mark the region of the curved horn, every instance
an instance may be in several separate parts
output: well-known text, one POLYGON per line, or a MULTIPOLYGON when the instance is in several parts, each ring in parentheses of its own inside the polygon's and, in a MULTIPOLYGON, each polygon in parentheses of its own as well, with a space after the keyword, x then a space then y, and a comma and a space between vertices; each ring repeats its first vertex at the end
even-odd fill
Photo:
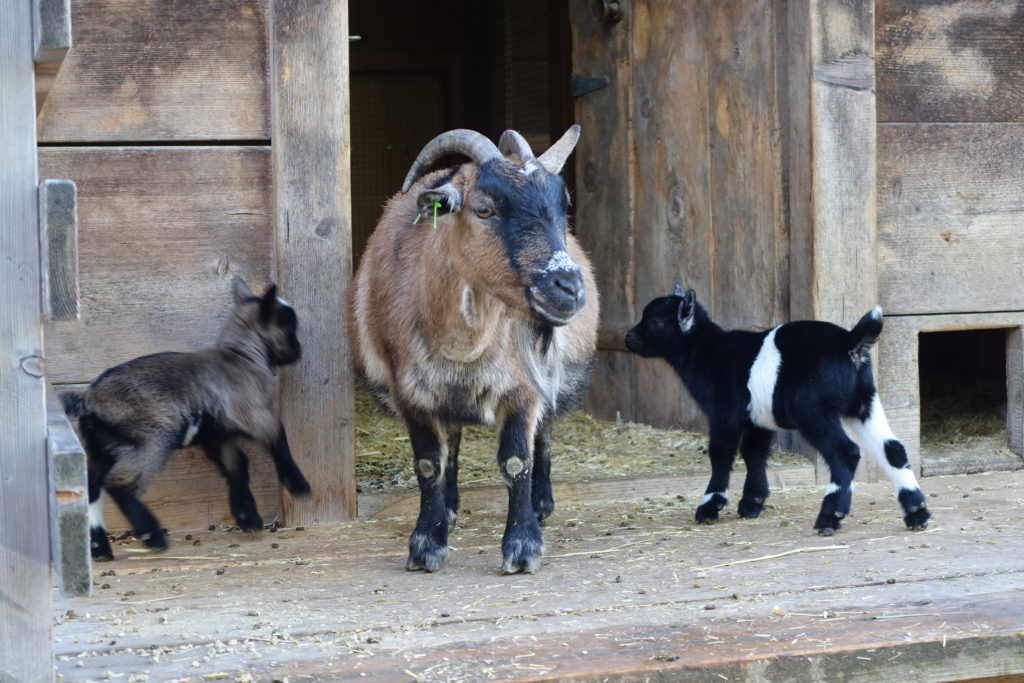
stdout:
POLYGON ((461 154, 468 157, 478 164, 493 158, 501 158, 501 153, 493 142, 478 132, 466 129, 457 129, 440 134, 424 146, 409 170, 402 187, 402 193, 406 193, 417 179, 438 159, 449 154, 461 154))
POLYGON ((557 175, 561 170, 566 160, 573 150, 579 138, 581 127, 577 124, 573 124, 558 141, 542 154, 538 157, 538 161, 550 172, 557 175))
POLYGON ((511 154, 515 154, 524 162, 535 157, 528 143, 522 135, 516 131, 511 129, 505 131, 499 139, 498 147, 502 154, 507 157, 511 154))

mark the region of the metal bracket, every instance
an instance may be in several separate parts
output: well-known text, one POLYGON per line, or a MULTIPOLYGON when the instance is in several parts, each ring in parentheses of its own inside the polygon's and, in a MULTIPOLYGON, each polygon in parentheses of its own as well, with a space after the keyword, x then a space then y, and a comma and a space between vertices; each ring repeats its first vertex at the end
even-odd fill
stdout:
POLYGON ((600 89, 607 87, 610 83, 610 79, 606 77, 586 77, 577 75, 573 75, 570 80, 570 94, 574 97, 580 97, 600 89))

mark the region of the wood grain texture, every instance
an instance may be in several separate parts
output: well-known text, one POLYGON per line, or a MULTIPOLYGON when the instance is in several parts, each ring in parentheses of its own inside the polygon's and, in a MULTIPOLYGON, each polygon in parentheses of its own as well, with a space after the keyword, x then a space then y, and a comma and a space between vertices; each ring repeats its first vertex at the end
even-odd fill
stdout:
MULTIPOLYGON (((631 64, 632 6, 627 7, 619 23, 604 23, 592 13, 592 3, 585 0, 572 0, 569 5, 573 49, 572 66, 574 75, 609 77, 611 85, 576 99, 576 120, 583 128, 572 162, 576 164, 575 231, 593 263, 601 297, 601 329, 627 329, 635 323, 634 276, 635 269, 633 200, 636 181, 632 145, 633 74, 631 64)), ((588 394, 586 408, 599 417, 615 419, 616 413, 629 420, 634 413, 633 361, 622 354, 601 352, 596 361, 594 389, 588 394)))
POLYGON ((77 319, 79 315, 79 305, 77 211, 77 189, 73 181, 62 179, 47 179, 40 184, 39 201, 42 258, 45 265, 42 274, 44 280, 42 308, 45 316, 54 320, 77 319))
POLYGON ((70 0, 31 0, 34 14, 33 35, 35 74, 36 112, 40 111, 55 81, 56 75, 72 43, 70 0))
POLYGON ((0 129, 0 303, 0 414, 5 422, 0 434, 0 681, 36 681, 53 679, 50 553, 49 487, 46 455, 45 386, 40 301, 40 241, 38 231, 38 199, 34 113, 32 4, 28 2, 0 2, 0 129))
MULTIPOLYGON (((781 322, 788 311, 788 270, 788 243, 782 212, 782 184, 780 124, 775 76, 774 5, 770 0, 739 3, 707 2, 708 115, 712 216, 714 240, 713 314, 716 321, 728 328, 765 329, 781 322)), ((687 265, 701 258, 699 253, 687 253, 687 265)))
POLYGON ((1015 327, 1007 330, 1006 364, 1007 386, 1007 426, 1008 448, 1019 456, 1024 457, 1024 327, 1015 327))
POLYGON ((267 139, 269 135, 267 67, 266 0, 200 0, 196 2, 171 3, 160 0, 72 0, 74 47, 69 51, 38 117, 39 140, 46 142, 267 139))
MULTIPOLYGON (((879 340, 876 362, 876 380, 890 426, 906 447, 912 465, 919 473, 921 467, 920 414, 919 333, 978 329, 1009 328, 1007 349, 1008 374, 1011 370, 1010 365, 1020 355, 1015 345, 1019 340, 1019 328, 1024 326, 1024 311, 1011 312, 908 316, 887 316, 884 322, 884 330, 879 340)), ((1012 414, 1021 410, 1021 400, 1014 400, 1012 383, 1008 388, 1008 411, 1007 420, 1010 440, 1020 437, 1020 423, 1015 423, 1012 414)), ((1013 372, 1019 382, 1022 371, 1019 366, 1013 372)), ((1013 381, 1009 373, 1008 384, 1013 381)))
POLYGON ((47 446, 51 485, 51 517, 54 527, 51 534, 51 555, 60 593, 64 596, 89 596, 92 586, 92 569, 88 512, 88 488, 85 451, 65 414, 55 392, 49 386, 46 398, 47 446))
POLYGON ((81 319, 48 322, 46 326, 48 371, 53 383, 91 382, 101 371, 137 356, 162 351, 189 351, 209 346, 215 341, 231 304, 230 282, 237 273, 258 289, 273 280, 269 153, 266 147, 219 147, 103 148, 43 148, 39 150, 41 176, 75 178, 78 190, 81 319))
POLYGON ((1019 228, 1024 218, 1024 124, 879 125, 878 219, 879 227, 879 285, 881 302, 889 313, 914 313, 1015 310, 1024 309, 1024 280, 1021 276, 1021 265, 1024 261, 1024 235, 1019 228))
MULTIPOLYGON (((635 324, 646 302, 671 291, 674 280, 695 288, 710 309, 714 300, 712 213, 708 159, 708 113, 704 103, 708 96, 708 70, 704 39, 705 11, 701 3, 676 4, 636 4, 632 9, 632 80, 633 162, 631 166, 633 195, 633 292, 635 324), (685 102, 694 102, 698 106, 679 106, 685 102)), ((703 425, 699 410, 673 371, 661 360, 633 358, 633 380, 634 414, 647 423, 663 427, 703 425)), ((627 328, 619 330, 620 344, 627 328)))
POLYGON ((1020 49, 1024 36, 1024 4, 1016 0, 972 0, 948 3, 931 3, 918 0, 877 0, 877 36, 878 122, 1024 122, 1024 52, 1020 49))
POLYGON ((354 457, 353 386, 344 307, 352 271, 348 65, 348 20, 346 3, 306 4, 295 0, 272 0, 270 15, 275 233, 281 289, 298 313, 304 352, 302 360, 282 373, 282 418, 288 429, 295 458, 311 483, 313 494, 301 500, 287 496, 282 506, 288 524, 327 523, 355 517, 357 509, 354 457))

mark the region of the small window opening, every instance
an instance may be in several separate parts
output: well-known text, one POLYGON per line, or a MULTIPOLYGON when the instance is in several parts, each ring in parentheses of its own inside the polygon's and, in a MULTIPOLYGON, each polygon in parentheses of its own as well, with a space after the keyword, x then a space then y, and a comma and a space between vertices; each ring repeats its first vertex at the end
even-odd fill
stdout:
POLYGON ((1021 468, 1022 460, 1007 448, 1007 390, 1006 357, 1007 330, 1001 329, 920 333, 919 360, 921 411, 921 452, 922 472, 926 475, 962 473, 1021 468))

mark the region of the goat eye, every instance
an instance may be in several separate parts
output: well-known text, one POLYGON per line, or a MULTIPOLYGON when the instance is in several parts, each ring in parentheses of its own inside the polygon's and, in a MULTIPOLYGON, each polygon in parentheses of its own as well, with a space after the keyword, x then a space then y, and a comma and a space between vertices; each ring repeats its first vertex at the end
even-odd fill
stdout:
POLYGON ((494 215, 494 211, 489 207, 483 207, 475 209, 475 213, 479 218, 484 219, 490 218, 494 215))

